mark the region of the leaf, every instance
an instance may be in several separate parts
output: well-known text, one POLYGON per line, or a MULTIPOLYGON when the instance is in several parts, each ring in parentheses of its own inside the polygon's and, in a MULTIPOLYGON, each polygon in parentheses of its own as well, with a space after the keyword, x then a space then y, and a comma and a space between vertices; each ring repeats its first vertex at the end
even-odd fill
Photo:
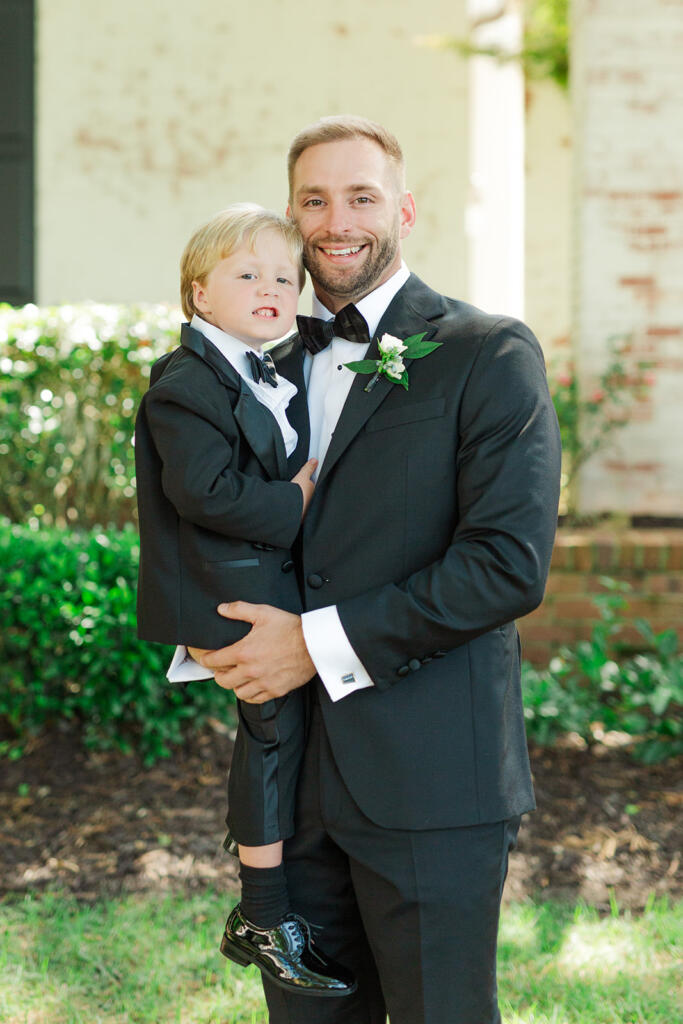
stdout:
POLYGON ((407 371, 404 371, 397 383, 399 383, 403 386, 406 391, 409 390, 409 380, 407 371))
POLYGON ((354 372, 359 373, 372 373, 376 371, 378 367, 378 361, 374 360, 369 360, 354 361, 343 364, 348 368, 354 372))
POLYGON ((417 359, 422 358, 429 354, 444 343, 439 342, 429 342, 417 342, 412 345, 407 345, 407 350, 404 354, 405 358, 417 359))

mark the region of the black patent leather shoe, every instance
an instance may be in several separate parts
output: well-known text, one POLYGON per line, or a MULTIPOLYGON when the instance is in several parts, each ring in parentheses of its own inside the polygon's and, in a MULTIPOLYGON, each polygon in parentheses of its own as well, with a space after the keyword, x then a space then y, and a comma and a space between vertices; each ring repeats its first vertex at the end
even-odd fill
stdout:
POLYGON ((351 972, 325 955, 313 940, 310 924, 296 913, 288 913, 277 926, 267 929, 256 928, 243 916, 239 903, 232 911, 227 921, 220 948, 222 955, 243 966, 253 963, 260 969, 263 975, 282 988, 303 995, 332 997, 349 995, 356 990, 356 982, 351 972))

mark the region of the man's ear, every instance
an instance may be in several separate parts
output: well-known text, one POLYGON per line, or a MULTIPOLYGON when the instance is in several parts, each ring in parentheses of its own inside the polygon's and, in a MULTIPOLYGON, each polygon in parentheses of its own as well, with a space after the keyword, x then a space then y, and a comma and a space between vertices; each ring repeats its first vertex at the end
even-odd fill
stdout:
POLYGON ((416 221, 416 208, 414 198, 411 192, 407 191, 401 196, 400 213, 400 238, 405 238, 411 233, 416 221))
POLYGON ((196 308, 203 312, 210 312, 209 304, 206 297, 205 286, 193 279, 192 283, 193 297, 193 301, 196 308))

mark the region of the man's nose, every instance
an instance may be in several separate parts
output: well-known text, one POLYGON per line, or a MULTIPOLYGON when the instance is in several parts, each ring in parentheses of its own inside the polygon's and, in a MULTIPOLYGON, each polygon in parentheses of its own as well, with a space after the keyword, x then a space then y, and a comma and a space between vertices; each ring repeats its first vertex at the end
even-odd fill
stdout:
POLYGON ((342 201, 336 202, 331 201, 326 208, 325 213, 325 226, 329 234, 334 235, 339 235, 344 234, 352 230, 353 224, 351 213, 347 203, 342 201))

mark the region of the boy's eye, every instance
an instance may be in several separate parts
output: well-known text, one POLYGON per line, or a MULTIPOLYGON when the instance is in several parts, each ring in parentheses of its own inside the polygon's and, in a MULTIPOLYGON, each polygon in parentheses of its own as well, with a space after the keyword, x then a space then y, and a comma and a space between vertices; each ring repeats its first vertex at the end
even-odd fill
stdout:
POLYGON ((239 276, 241 276, 241 278, 250 280, 251 279, 255 279, 256 275, 250 272, 246 272, 239 276))
POLYGON ((278 277, 277 279, 277 283, 284 284, 291 284, 292 282, 288 279, 285 277, 278 277))

